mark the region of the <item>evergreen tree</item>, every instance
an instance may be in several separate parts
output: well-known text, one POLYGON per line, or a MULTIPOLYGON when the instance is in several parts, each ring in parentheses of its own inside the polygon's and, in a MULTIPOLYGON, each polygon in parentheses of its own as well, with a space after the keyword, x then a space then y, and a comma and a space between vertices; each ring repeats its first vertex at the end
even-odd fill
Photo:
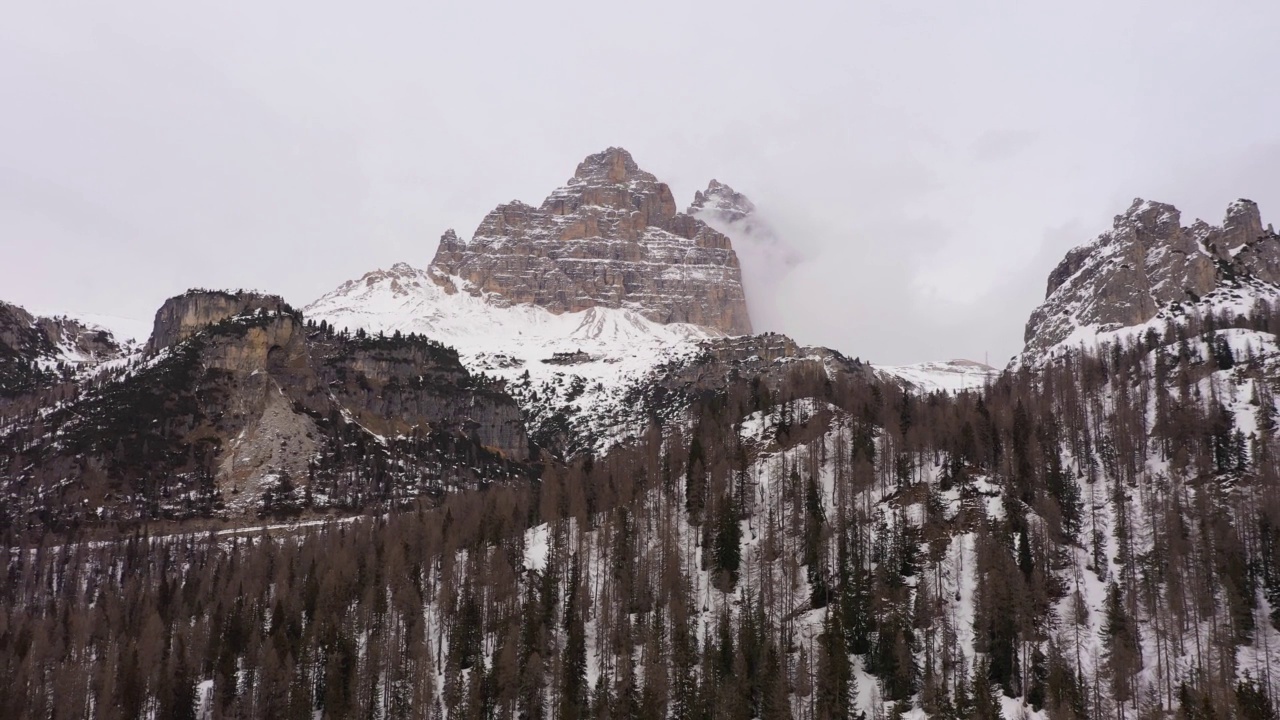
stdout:
POLYGON ((741 560, 741 525, 729 497, 720 499, 714 543, 715 568, 724 577, 724 589, 729 590, 736 584, 741 560))
POLYGON ((816 686, 816 708, 815 717, 819 720, 833 720, 839 718, 855 718, 861 715, 854 712, 856 692, 851 665, 846 647, 846 641, 840 613, 834 607, 828 609, 822 635, 819 639, 816 686))
POLYGON ((1107 666, 1112 678, 1112 694, 1118 702, 1126 702, 1134 698, 1133 677, 1142 666, 1141 646, 1137 626, 1128 615, 1120 588, 1114 581, 1108 585, 1105 606, 1104 634, 1107 666))
POLYGON ((585 620, 581 606, 583 591, 579 558, 574 554, 571 563, 565 603, 564 626, 566 637, 563 663, 559 710, 557 717, 561 720, 576 720, 587 717, 587 697, 585 620))

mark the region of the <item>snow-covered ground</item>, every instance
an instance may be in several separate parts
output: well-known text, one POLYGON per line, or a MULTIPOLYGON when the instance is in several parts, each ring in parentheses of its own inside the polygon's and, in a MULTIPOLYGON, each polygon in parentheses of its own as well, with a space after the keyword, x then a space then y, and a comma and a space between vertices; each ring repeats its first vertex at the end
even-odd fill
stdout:
MULTIPOLYGON (((1280 302, 1280 288, 1260 281, 1244 279, 1237 286, 1225 285, 1214 290, 1193 303, 1177 303, 1164 306, 1149 321, 1129 326, 1118 326, 1114 324, 1082 324, 1072 316, 1073 329, 1063 340, 1042 351, 1027 350, 1013 359, 1009 368, 1014 369, 1023 366, 1034 368, 1073 351, 1095 352, 1102 345, 1129 341, 1154 332, 1162 336, 1171 325, 1184 324, 1189 316, 1224 315, 1233 319, 1239 316, 1248 316, 1260 301, 1270 303, 1280 302)), ((1075 301, 1064 311, 1074 316, 1081 301, 1075 301)))
POLYGON ((999 375, 999 370, 979 362, 961 359, 946 361, 925 362, 899 366, 873 365, 874 369, 880 373, 906 381, 920 393, 945 392, 953 393, 968 390, 981 390, 985 384, 999 375))
POLYGON ((34 311, 35 315, 42 318, 65 318, 79 323, 91 331, 104 331, 110 334, 123 352, 121 357, 101 357, 86 353, 81 347, 77 347, 76 338, 64 335, 56 344, 56 354, 42 363, 49 368, 60 362, 78 368, 96 368, 106 362, 114 362, 136 353, 146 342, 151 332, 152 323, 131 318, 93 313, 54 311, 34 311))
POLYGON ((508 389, 524 404, 552 394, 566 410, 592 416, 586 420, 604 423, 620 409, 626 389, 660 364, 694 353, 699 341, 724 335, 718 331, 690 324, 653 322, 633 309, 592 308, 581 312, 555 314, 540 306, 510 303, 499 297, 466 292, 467 283, 458 277, 447 278, 461 291, 447 292, 428 272, 401 263, 348 282, 306 307, 303 311, 308 320, 325 321, 338 329, 361 330, 372 333, 417 333, 455 348, 469 370, 508 381, 508 389))

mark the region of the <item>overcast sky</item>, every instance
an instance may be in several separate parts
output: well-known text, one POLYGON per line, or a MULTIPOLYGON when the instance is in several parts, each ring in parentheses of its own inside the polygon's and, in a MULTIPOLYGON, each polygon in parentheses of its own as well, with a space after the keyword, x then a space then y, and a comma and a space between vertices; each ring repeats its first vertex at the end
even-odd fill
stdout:
POLYGON ((1219 223, 1228 201, 1242 196, 1260 202, 1265 222, 1280 219, 1280 3, 1084 0, 1062 3, 996 1, 531 3, 125 2, 9 3, 0 21, 0 296, 30 307, 149 318, 164 298, 193 286, 268 289, 301 306, 353 276, 400 260, 426 267, 446 227, 468 238, 488 209, 515 198, 535 204, 570 176, 581 157, 614 144, 629 149, 641 166, 670 183, 682 207, 714 176, 752 197, 803 259, 778 285, 755 324, 882 363, 965 357, 1001 364, 1021 347, 1024 321, 1043 296, 1045 277, 1066 250, 1104 231, 1135 196, 1175 203, 1185 216, 1219 223))

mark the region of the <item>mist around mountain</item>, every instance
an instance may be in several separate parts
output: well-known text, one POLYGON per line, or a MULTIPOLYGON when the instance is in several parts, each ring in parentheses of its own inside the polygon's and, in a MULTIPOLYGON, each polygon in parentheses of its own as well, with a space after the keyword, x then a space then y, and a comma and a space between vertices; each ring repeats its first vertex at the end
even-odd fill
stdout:
POLYGON ((72 317, 45 317, 0 304, 0 534, 9 553, 0 595, 0 706, 14 717, 831 718, 1273 718, 1280 681, 1280 474, 1276 391, 1280 384, 1280 239, 1248 200, 1231 204, 1221 225, 1183 221, 1173 206, 1137 200, 1104 235, 1069 252, 1048 278, 1045 302, 1030 314, 1023 352, 1002 371, 968 359, 885 367, 760 330, 744 248, 785 270, 792 255, 746 196, 715 180, 681 213, 669 189, 620 148, 591 155, 539 205, 503 203, 466 240, 449 230, 430 265, 368 270, 300 309, 269 293, 197 289, 165 301, 143 343, 72 317))

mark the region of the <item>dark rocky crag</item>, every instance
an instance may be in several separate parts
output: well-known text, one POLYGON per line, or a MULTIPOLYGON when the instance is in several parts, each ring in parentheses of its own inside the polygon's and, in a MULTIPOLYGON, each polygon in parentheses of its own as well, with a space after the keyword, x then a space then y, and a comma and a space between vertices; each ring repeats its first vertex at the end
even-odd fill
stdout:
POLYGON ((669 187, 638 167, 629 153, 617 147, 585 158, 570 181, 535 207, 516 201, 498 207, 483 220, 470 241, 463 241, 451 230, 444 234, 430 269, 446 289, 455 289, 449 276, 461 277, 474 293, 488 293, 498 302, 537 304, 557 313, 581 311, 596 306, 634 309, 657 323, 689 322, 733 334, 749 334, 751 329, 738 261, 729 238, 688 214, 679 212, 669 187))

